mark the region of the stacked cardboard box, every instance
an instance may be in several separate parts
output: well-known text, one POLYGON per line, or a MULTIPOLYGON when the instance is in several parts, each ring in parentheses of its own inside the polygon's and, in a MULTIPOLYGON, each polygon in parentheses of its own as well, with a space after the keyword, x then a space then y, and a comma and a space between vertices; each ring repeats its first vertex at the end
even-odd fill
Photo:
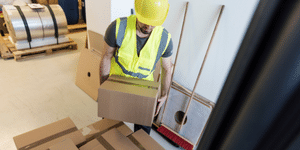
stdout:
POLYGON ((135 150, 154 150, 152 149, 159 150, 164 150, 164 148, 160 145, 150 136, 143 130, 140 130, 136 132, 134 132, 126 125, 122 122, 108 119, 104 119, 99 121, 86 127, 80 130, 85 136, 87 140, 86 139, 86 144, 85 144, 78 149, 81 150, 103 150, 110 149, 135 150))
POLYGON ((68 138, 64 140, 50 147, 49 146, 49 150, 78 150, 78 149, 74 143, 70 138, 68 138))
POLYGON ((15 143, 18 150, 46 150, 50 147, 67 139, 71 139, 74 144, 77 145, 84 142, 86 139, 78 129, 70 118, 66 118, 50 124, 36 129, 23 134, 17 136, 13 138, 15 143))
POLYGON ((96 139, 95 139, 91 141, 79 148, 79 150, 106 150, 106 148, 96 139))
POLYGON ((139 150, 140 148, 133 143, 130 139, 125 136, 119 131, 115 128, 113 128, 102 135, 97 137, 98 138, 94 139, 81 147, 80 148, 79 150, 96 150, 101 149, 99 150, 113 149, 132 150, 139 150))
POLYGON ((164 148, 160 145, 150 136, 143 130, 141 130, 143 129, 139 130, 128 136, 129 139, 136 145, 141 149, 150 150, 164 150, 164 148))
POLYGON ((66 118, 50 124, 28 132, 17 136, 13 138, 15 143, 18 150, 78 150, 78 146, 80 150, 91 150, 122 149, 126 150, 153 149, 158 149, 156 150, 164 149, 158 143, 142 130, 134 133, 129 127, 122 122, 108 119, 103 119, 88 126, 79 130, 76 127, 70 118, 66 118))

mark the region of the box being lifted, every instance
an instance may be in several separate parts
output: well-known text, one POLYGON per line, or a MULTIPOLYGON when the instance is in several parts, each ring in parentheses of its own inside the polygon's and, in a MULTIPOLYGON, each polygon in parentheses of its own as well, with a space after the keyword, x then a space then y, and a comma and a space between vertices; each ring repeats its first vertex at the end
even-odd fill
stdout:
POLYGON ((153 119, 157 103, 157 99, 160 94, 160 83, 158 82, 146 81, 141 79, 129 78, 118 76, 110 76, 108 80, 103 83, 100 87, 98 91, 98 116, 110 119, 127 122, 138 124, 142 125, 151 126, 153 119))

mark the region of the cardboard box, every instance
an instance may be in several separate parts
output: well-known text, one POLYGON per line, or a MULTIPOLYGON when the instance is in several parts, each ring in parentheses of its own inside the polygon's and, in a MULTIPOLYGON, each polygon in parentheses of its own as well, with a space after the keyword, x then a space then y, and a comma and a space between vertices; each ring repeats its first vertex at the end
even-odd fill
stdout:
POLYGON ((106 148, 103 148, 105 147, 101 144, 100 143, 97 139, 95 139, 91 141, 79 148, 79 150, 106 150, 106 148))
MULTIPOLYGON (((100 65, 102 57, 102 56, 105 52, 104 47, 104 40, 103 35, 97 33, 92 31, 88 30, 89 43, 90 47, 89 49, 85 49, 81 50, 81 54, 80 55, 78 64, 77 69, 75 84, 96 101, 97 101, 98 94, 98 90, 100 86, 100 65)), ((160 76, 160 61, 156 64, 156 68, 153 74, 154 78, 154 81, 158 81, 160 76)))
POLYGON ((85 138, 82 134, 77 128, 71 119, 69 117, 64 119, 63 119, 45 126, 36 129, 20 135, 13 137, 15 143, 18 150, 20 149, 41 150, 47 150, 49 147, 66 139, 69 138, 73 141, 75 145, 77 145, 84 142, 85 138))
POLYGON ((123 124, 123 125, 116 128, 117 130, 125 136, 128 136, 134 132, 125 124, 123 124))
POLYGON ((119 150, 139 150, 139 148, 134 144, 126 137, 120 132, 116 129, 112 129, 102 135, 101 138, 97 138, 100 143, 107 149, 112 149, 112 148, 109 147, 113 147, 113 149, 119 150))
POLYGON ((142 125, 151 126, 152 124, 157 102, 157 98, 160 90, 160 86, 158 82, 147 81, 139 79, 129 78, 117 76, 110 76, 108 80, 101 85, 98 92, 98 116, 111 119, 116 120, 133 123, 142 125))
POLYGON ((127 150, 139 150, 139 148, 121 133, 118 129, 114 128, 112 129, 111 129, 100 136, 99 136, 81 147, 80 146, 80 150, 104 150, 109 149, 107 150, 113 149, 120 150, 118 149, 127 150))
POLYGON ((128 138, 136 145, 141 149, 148 150, 165 150, 161 145, 154 140, 151 136, 147 134, 144 130, 141 129, 128 136, 128 138))
POLYGON ((49 146, 49 150, 78 150, 78 149, 71 139, 69 138, 65 139, 65 140, 58 143, 50 147, 49 146))
POLYGON ((133 131, 126 125, 123 122, 112 120, 105 118, 88 126, 84 128, 80 129, 80 131, 85 137, 87 142, 92 140, 106 132, 110 130, 111 129, 115 128, 119 130, 124 136, 127 136, 133 133, 133 131))
POLYGON ((107 149, 103 147, 105 146, 100 145, 98 145, 91 150, 107 150, 107 149))

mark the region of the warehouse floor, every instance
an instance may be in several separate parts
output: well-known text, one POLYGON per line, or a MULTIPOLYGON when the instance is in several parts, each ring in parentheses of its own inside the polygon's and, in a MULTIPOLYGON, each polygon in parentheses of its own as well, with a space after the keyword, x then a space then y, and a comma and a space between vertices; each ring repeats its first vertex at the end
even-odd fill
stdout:
MULTIPOLYGON (((52 54, 48 55, 40 54, 17 61, 13 59, 3 60, 5 59, 0 58, 0 139, 0 150, 15 150, 16 148, 13 139, 13 137, 37 128, 54 122, 64 118, 69 117, 73 120, 78 129, 82 128, 101 119, 97 115, 97 103, 83 91, 75 85, 76 68, 80 55, 80 51, 84 48, 86 36, 86 32, 79 32, 75 33, 70 33, 68 36, 78 43, 78 50, 64 50, 56 51, 52 54)), ((181 149, 172 146, 153 130, 152 130, 150 135, 160 144, 166 149, 181 149)), ((126 124, 133 130, 133 124, 127 122, 126 124)))

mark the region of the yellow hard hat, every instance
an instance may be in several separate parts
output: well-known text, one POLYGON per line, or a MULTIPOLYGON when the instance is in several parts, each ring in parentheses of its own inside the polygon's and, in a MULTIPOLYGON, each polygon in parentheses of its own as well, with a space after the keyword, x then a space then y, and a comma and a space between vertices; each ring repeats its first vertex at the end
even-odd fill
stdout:
POLYGON ((139 21, 145 24, 155 26, 161 26, 164 22, 167 16, 169 9, 169 5, 168 0, 135 0, 135 7, 136 15, 139 21))

